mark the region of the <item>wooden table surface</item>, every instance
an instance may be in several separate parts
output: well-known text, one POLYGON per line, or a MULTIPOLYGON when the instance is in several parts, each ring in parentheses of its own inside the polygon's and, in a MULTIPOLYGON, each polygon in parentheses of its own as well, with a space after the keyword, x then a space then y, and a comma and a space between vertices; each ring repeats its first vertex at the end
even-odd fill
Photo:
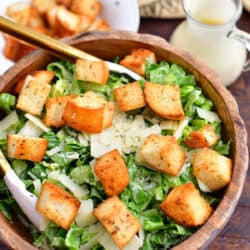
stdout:
MULTIPOLYGON (((222 250, 220 249, 229 250, 235 249, 240 250, 250 250, 250 169, 248 173, 244 189, 241 198, 235 211, 230 221, 219 235, 210 246, 208 249, 211 250, 222 250)), ((229 87, 229 89, 238 102, 241 115, 246 123, 248 134, 250 134, 250 72, 244 72, 236 82, 229 87)), ((147 19, 141 20, 140 33, 148 33, 158 35, 168 40, 168 39, 175 28, 180 22, 182 20, 169 20, 147 19)), ((250 14, 244 12, 241 18, 238 23, 238 27, 250 33, 250 14)), ((250 144, 250 138, 248 138, 248 148, 250 144)))
MULTIPOLYGON (((244 189, 241 198, 237 207, 230 221, 220 234, 208 248, 210 250, 222 250, 220 249, 229 250, 235 249, 240 250, 250 250, 250 170, 248 173, 244 189)), ((250 72, 246 73, 243 73, 240 77, 229 89, 236 99, 239 105, 240 112, 246 124, 249 135, 250 133, 250 114, 249 110, 250 106, 250 72)), ((169 20, 147 19, 141 19, 140 33, 148 33, 158 35, 166 39, 170 38, 170 35, 175 28, 180 22, 180 20, 169 20)), ((244 13, 238 23, 238 27, 250 33, 250 14, 244 13)), ((7 249, 0 244, 0 249, 5 250, 7 249)), ((248 145, 250 145, 250 139, 248 139, 248 145)))

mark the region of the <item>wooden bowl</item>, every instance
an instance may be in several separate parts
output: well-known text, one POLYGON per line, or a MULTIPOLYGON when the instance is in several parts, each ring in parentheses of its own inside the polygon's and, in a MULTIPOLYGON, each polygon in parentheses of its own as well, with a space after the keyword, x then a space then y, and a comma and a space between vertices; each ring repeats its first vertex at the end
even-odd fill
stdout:
MULTIPOLYGON (((217 75, 206 66, 194 58, 189 54, 178 49, 170 45, 162 39, 158 37, 150 35, 125 32, 113 32, 109 33, 85 33, 68 40, 69 43, 81 49, 104 59, 109 60, 117 56, 122 57, 130 53, 131 50, 137 48, 146 48, 155 51, 158 61, 165 60, 171 63, 176 63, 180 65, 187 71, 195 75, 196 79, 206 95, 214 102, 216 109, 224 124, 225 138, 232 140, 232 147, 231 156, 234 162, 232 181, 225 191, 224 196, 217 208, 207 222, 193 235, 173 249, 187 250, 205 248, 215 237, 222 229, 228 221, 234 210, 240 197, 247 171, 248 165, 247 132, 243 121, 239 114, 237 103, 230 93, 221 83, 217 75)), ((42 50, 37 50, 21 60, 0 78, 0 92, 11 92, 12 88, 20 78, 31 71, 45 68, 48 63, 57 59, 42 50)), ((27 250, 36 249, 30 242, 24 233, 18 222, 10 223, 0 213, 0 237, 9 247, 19 250, 27 250)))

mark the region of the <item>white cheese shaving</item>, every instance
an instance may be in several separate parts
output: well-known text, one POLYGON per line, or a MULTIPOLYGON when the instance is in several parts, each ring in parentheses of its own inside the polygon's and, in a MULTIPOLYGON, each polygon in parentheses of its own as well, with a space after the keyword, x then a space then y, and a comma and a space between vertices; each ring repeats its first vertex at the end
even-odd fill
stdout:
POLYGON ((89 200, 81 200, 81 205, 78 211, 78 213, 75 219, 76 223, 79 227, 82 227, 93 224, 97 219, 96 218, 92 213, 94 208, 94 204, 92 199, 87 199, 89 200))
POLYGON ((87 146, 88 146, 90 139, 90 135, 89 135, 86 133, 83 132, 78 134, 78 139, 81 144, 86 147, 87 146))
POLYGON ((199 108, 198 106, 196 109, 199 117, 204 119, 211 123, 216 122, 221 122, 221 120, 218 115, 214 112, 199 108))
POLYGON ((18 133, 20 135, 34 137, 41 137, 39 136, 45 132, 39 127, 35 125, 32 121, 28 120, 22 128, 18 133))
POLYGON ((42 121, 42 120, 37 117, 27 113, 26 112, 25 116, 28 120, 32 121, 37 127, 41 128, 44 132, 48 132, 50 130, 42 121))
POLYGON ((181 121, 180 120, 179 126, 175 131, 173 135, 176 139, 180 138, 182 135, 184 129, 188 124, 190 120, 190 117, 185 117, 185 119, 181 121))
POLYGON ((105 129, 105 130, 98 134, 92 134, 90 135, 91 149, 91 156, 97 158, 103 155, 108 152, 113 151, 111 150, 117 149, 120 153, 121 151, 121 138, 115 132, 114 128, 112 126, 111 128, 105 129))
MULTIPOLYGON (((100 244, 105 248, 103 249, 112 250, 119 250, 119 248, 114 242, 110 235, 106 232, 99 238, 101 239, 98 240, 100 244)), ((122 249, 127 250, 137 250, 142 246, 141 241, 136 235, 131 239, 131 241, 122 249)))
POLYGON ((64 145, 62 142, 60 145, 53 148, 47 151, 46 152, 47 155, 50 156, 51 156, 60 152, 63 151, 64 147, 64 145))
POLYGON ((200 189, 204 192, 212 192, 212 190, 203 182, 197 178, 197 182, 200 189))
POLYGON ((13 131, 9 130, 11 126, 17 124, 18 120, 19 121, 16 111, 14 111, 12 112, 5 117, 5 118, 0 121, 0 139, 5 139, 8 132, 9 133, 14 132, 14 129, 13 131), (7 131, 8 130, 10 131, 7 131))
POLYGON ((178 175, 179 176, 185 172, 187 168, 191 166, 191 163, 187 162, 185 162, 182 167, 178 175))

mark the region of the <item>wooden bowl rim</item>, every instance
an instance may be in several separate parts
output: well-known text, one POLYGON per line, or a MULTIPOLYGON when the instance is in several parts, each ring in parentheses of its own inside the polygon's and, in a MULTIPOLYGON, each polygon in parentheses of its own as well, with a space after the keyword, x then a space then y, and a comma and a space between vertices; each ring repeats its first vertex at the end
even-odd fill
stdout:
MULTIPOLYGON (((235 150, 234 169, 232 179, 220 203, 208 221, 194 234, 186 240, 172 249, 180 250, 189 249, 198 249, 207 247, 210 242, 218 235, 230 218, 239 200, 244 184, 248 167, 248 158, 247 133, 245 125, 239 113, 238 106, 234 98, 231 94, 221 83, 218 75, 204 64, 186 52, 179 49, 169 44, 163 39, 157 36, 145 34, 140 34, 132 32, 120 31, 114 31, 112 32, 89 32, 80 34, 72 38, 65 40, 70 44, 75 46, 80 43, 90 41, 115 39, 127 41, 138 42, 155 47, 166 51, 170 51, 178 57, 180 57, 189 65, 195 68, 197 72, 205 77, 210 83, 213 88, 220 96, 228 109, 235 133, 235 150), (236 174, 235 168, 240 171, 236 174)), ((0 216, 0 221, 2 221, 0 229, 0 236, 3 242, 12 248, 19 249, 37 249, 26 241, 10 227, 6 219, 0 216)), ((11 79, 18 78, 20 72, 24 69, 27 62, 33 62, 41 56, 48 53, 41 50, 36 50, 20 60, 20 61, 10 68, 4 75, 0 76, 0 91, 3 91, 10 81, 11 79)))

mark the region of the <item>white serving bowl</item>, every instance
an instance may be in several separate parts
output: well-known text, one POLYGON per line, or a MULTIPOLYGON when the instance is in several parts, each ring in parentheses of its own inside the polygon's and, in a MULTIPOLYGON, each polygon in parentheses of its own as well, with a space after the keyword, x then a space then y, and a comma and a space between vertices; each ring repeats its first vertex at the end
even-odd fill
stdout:
MULTIPOLYGON (((102 4, 103 8, 102 8, 100 16, 106 20, 114 30, 119 30, 132 31, 137 32, 138 30, 140 21, 139 8, 136 0, 99 0, 102 4)), ((4 73, 9 67, 13 65, 13 62, 9 60, 3 55, 4 43, 5 42, 2 36, 0 34, 0 61, 1 65, 0 70, 0 75, 4 73)), ((30 3, 32 0, 0 0, 0 15, 5 16, 6 8, 10 5, 16 2, 30 3)))

